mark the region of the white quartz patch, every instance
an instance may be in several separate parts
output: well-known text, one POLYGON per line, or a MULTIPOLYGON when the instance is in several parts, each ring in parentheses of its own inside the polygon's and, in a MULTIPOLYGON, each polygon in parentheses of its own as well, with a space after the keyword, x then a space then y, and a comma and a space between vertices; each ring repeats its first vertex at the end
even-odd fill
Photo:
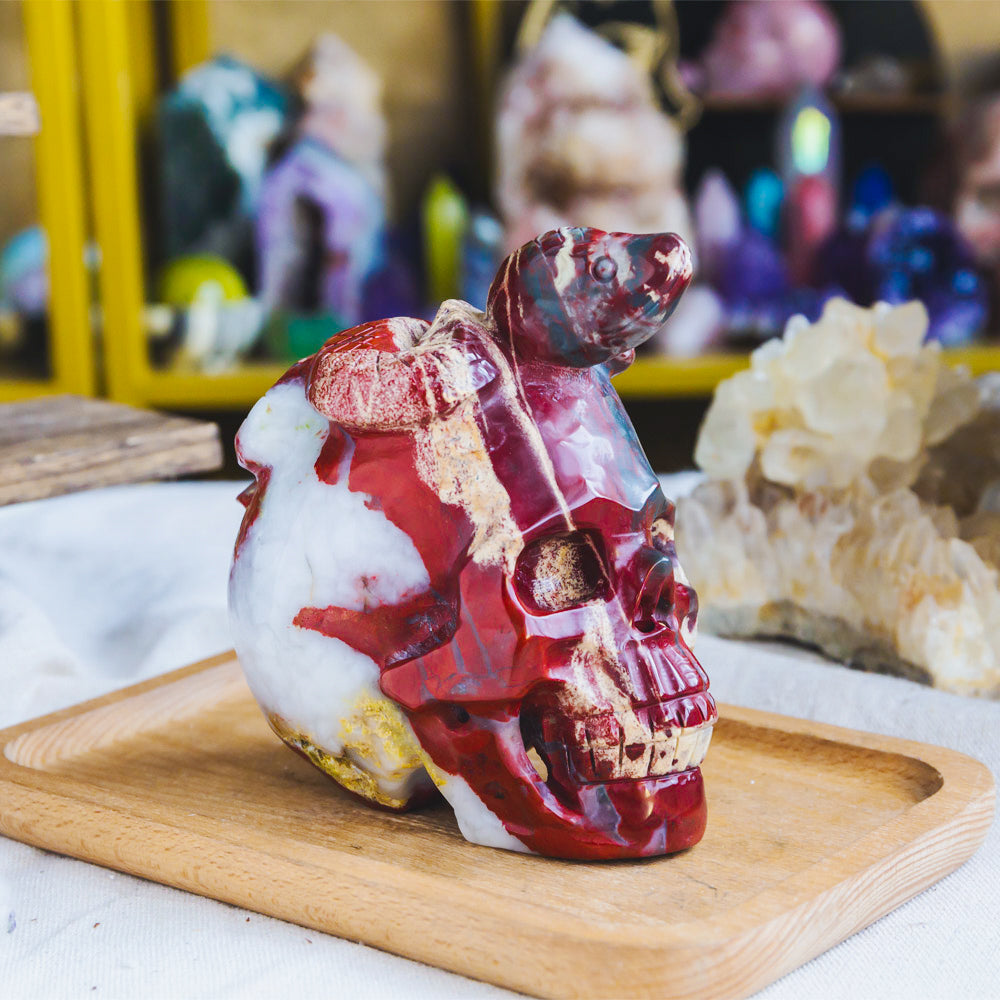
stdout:
POLYGON ((507 831, 497 816, 491 812, 469 785, 461 776, 448 774, 435 769, 434 778, 440 792, 453 808, 458 826, 464 838, 472 843, 523 853, 534 853, 523 843, 507 831))
POLYGON ((373 660, 337 639, 292 624, 302 608, 334 606, 352 610, 392 603, 429 586, 429 576, 411 539, 380 512, 365 506, 366 496, 348 489, 349 450, 345 453, 339 481, 331 485, 319 480, 313 468, 328 435, 328 423, 306 400, 301 382, 276 385, 255 405, 240 431, 239 444, 244 458, 273 469, 258 515, 233 566, 230 583, 230 613, 235 646, 252 691, 266 712, 280 716, 289 726, 332 755, 343 752, 343 725, 366 700, 385 700, 378 687, 378 669, 373 660))
POLYGON ((576 275, 576 267, 572 256, 575 242, 569 229, 564 229, 560 231, 563 238, 563 242, 556 256, 556 273, 554 277, 554 285, 557 292, 561 294, 571 285, 576 275))

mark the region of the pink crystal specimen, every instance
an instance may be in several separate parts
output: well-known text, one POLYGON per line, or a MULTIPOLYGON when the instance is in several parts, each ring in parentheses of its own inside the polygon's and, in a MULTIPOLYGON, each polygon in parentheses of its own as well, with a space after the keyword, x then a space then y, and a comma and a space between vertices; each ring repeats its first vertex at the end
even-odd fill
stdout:
POLYGON ((702 64, 709 92, 714 94, 753 97, 784 97, 792 95, 803 84, 823 85, 829 81, 839 64, 841 52, 840 32, 837 23, 824 4, 811 0, 741 0, 729 4, 717 23, 712 41, 703 56, 702 64))

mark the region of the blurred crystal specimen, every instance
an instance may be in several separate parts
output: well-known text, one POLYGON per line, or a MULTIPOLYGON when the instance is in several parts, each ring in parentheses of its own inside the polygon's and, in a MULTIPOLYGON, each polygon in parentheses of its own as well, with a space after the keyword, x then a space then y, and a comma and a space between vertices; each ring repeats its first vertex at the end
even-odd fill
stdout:
POLYGON ((920 303, 866 309, 832 299, 815 325, 793 318, 782 339, 768 342, 752 354, 751 367, 719 385, 700 432, 694 459, 709 477, 678 505, 676 548, 701 599, 703 627, 720 634, 794 638, 854 666, 901 674, 958 693, 1000 697, 1000 375, 976 381, 943 363, 937 344, 924 344, 928 315, 920 303))
POLYGON ((507 246, 514 249, 550 228, 584 225, 612 231, 642 232, 676 232, 691 243, 691 225, 681 183, 685 147, 680 129, 658 108, 648 74, 622 51, 569 16, 560 13, 551 20, 537 45, 524 55, 509 74, 502 91, 496 127, 498 161, 497 200, 507 231, 507 246))
POLYGON ((954 135, 957 147, 958 189, 955 194, 954 214, 958 229, 974 251, 978 263, 992 271, 996 283, 1000 288, 1000 199, 996 196, 1000 188, 1000 94, 992 93, 971 105, 957 125, 954 135))
POLYGON ((386 127, 381 108, 381 84, 374 71, 338 37, 322 35, 298 71, 297 84, 305 109, 297 125, 295 139, 263 179, 256 229, 261 298, 266 311, 306 315, 325 312, 337 330, 361 321, 365 282, 384 263, 386 231, 385 177, 384 156, 386 127))
POLYGON ((385 149, 387 138, 387 125, 382 108, 382 83, 375 71, 340 38, 330 33, 320 36, 298 68, 295 78, 296 88, 305 110, 297 125, 297 134, 313 137, 363 173, 368 182, 382 200, 386 197, 385 149))
POLYGON ((702 59, 702 67, 710 94, 755 97, 789 96, 802 84, 825 85, 830 79, 840 63, 841 39, 837 22, 825 5, 814 0, 785 0, 779 3, 768 0, 745 0, 728 4, 716 24, 712 40, 702 59))
POLYGON ((360 321, 364 282, 381 258, 385 221, 382 202, 361 173, 316 140, 304 138, 295 143, 267 175, 257 225, 262 300, 268 311, 283 310, 306 314, 321 311, 330 312, 344 328, 360 321))
POLYGON ((255 213, 269 148, 285 125, 289 101, 284 91, 248 66, 228 56, 219 56, 188 71, 174 90, 163 99, 158 110, 163 208, 161 220, 165 257, 198 251, 237 259, 250 248, 250 221, 255 213))
POLYGON ((875 220, 867 247, 868 267, 876 282, 875 294, 880 300, 895 304, 916 298, 925 303, 930 317, 928 339, 938 340, 947 345, 963 344, 973 339, 986 325, 989 308, 989 294, 985 283, 977 271, 972 251, 949 216, 926 207, 916 207, 883 213, 875 220))

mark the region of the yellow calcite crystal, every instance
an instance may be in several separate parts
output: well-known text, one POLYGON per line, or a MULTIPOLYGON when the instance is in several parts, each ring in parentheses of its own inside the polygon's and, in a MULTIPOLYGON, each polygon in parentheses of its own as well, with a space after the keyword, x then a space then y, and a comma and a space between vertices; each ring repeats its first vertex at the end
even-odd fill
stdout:
POLYGON ((854 665, 905 674, 955 692, 1000 696, 1000 377, 977 381, 945 364, 936 345, 922 344, 928 320, 921 304, 865 309, 834 299, 814 325, 799 318, 790 322, 783 338, 769 342, 753 354, 750 368, 719 385, 701 430, 694 457, 708 478, 677 506, 676 550, 700 596, 702 626, 719 634, 779 636, 800 639, 854 665))

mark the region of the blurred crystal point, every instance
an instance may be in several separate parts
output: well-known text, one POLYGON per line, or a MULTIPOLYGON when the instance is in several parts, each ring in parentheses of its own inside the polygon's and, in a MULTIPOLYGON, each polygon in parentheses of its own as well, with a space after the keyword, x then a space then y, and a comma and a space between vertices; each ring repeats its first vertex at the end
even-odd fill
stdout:
POLYGON ((752 174, 746 186, 744 196, 747 220, 752 227, 766 236, 774 238, 778 233, 782 203, 784 196, 784 185, 776 172, 768 168, 760 168, 752 174))
POLYGON ((702 178, 695 197, 694 212, 698 259, 703 277, 713 281, 720 273, 727 250, 739 241, 742 226, 740 204, 737 196, 722 170, 710 169, 702 178))
POLYGON ((298 136, 311 137, 324 144, 344 160, 363 172, 381 198, 385 198, 386 182, 384 163, 387 127, 382 108, 382 82, 376 72, 345 42, 334 34, 327 33, 320 35, 298 67, 295 76, 296 89, 305 108, 296 126, 298 136))
POLYGON ((462 268, 462 298, 479 309, 485 309, 490 286, 504 255, 504 231, 499 219, 482 209, 472 211, 463 247, 462 268))
POLYGON ((689 288, 678 304, 674 312, 655 337, 655 346, 666 355, 677 357, 692 357, 703 354, 717 344, 724 332, 726 325, 726 307, 720 296, 708 285, 698 284, 689 288))

